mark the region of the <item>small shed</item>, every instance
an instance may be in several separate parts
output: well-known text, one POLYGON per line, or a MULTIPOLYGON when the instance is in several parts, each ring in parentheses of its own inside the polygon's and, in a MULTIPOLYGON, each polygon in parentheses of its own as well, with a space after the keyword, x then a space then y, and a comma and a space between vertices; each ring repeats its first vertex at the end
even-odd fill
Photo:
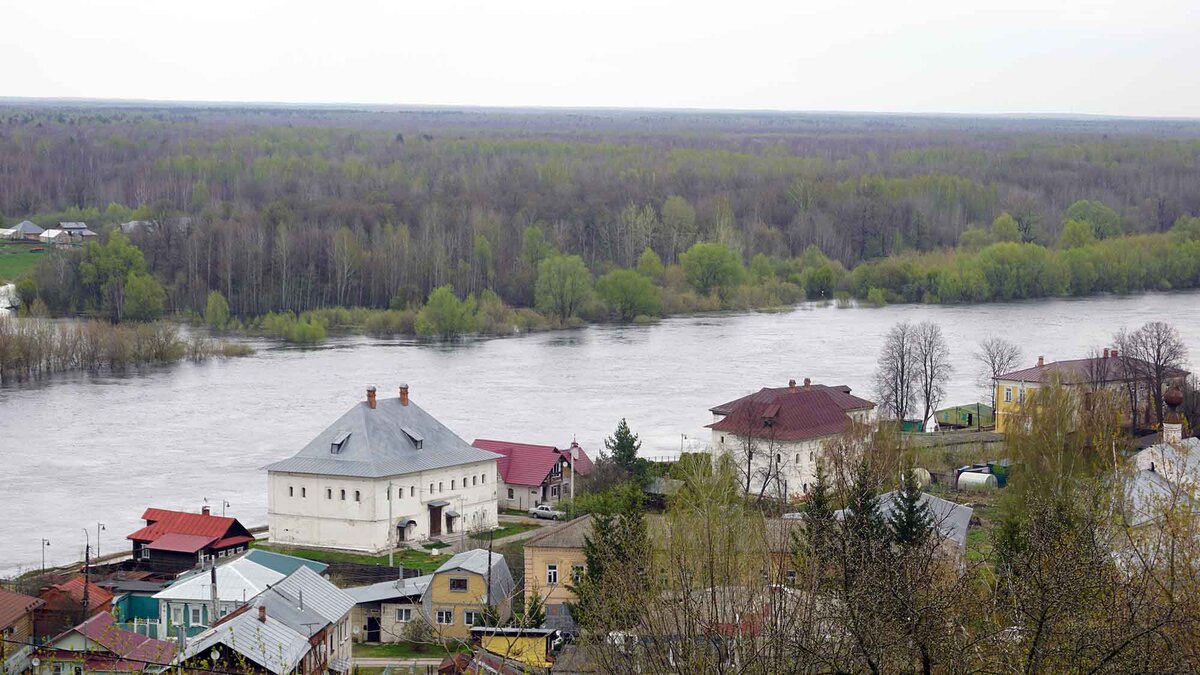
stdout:
POLYGON ((977 428, 994 426, 995 421, 993 409, 988 405, 978 402, 969 404, 959 405, 937 410, 935 414, 939 425, 950 428, 977 428))

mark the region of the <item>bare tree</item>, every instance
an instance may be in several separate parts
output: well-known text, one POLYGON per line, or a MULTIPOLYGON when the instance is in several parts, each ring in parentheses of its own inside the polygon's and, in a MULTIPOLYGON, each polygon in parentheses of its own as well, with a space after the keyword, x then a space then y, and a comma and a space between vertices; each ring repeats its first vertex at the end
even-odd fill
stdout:
POLYGON ((995 411, 996 403, 996 379, 1001 375, 1014 369, 1021 359, 1022 355, 1020 347, 1014 343, 999 337, 991 337, 979 343, 979 349, 974 356, 975 360, 981 364, 979 379, 980 386, 990 392, 991 406, 995 411))
POLYGON ((918 367, 916 351, 917 329, 911 322, 901 322, 892 327, 886 335, 874 377, 875 393, 880 400, 882 411, 886 414, 901 422, 907 417, 911 410, 918 367))
POLYGON ((923 407, 922 423, 926 422, 945 396, 945 385, 954 369, 949 360, 950 352, 939 324, 927 320, 915 326, 914 354, 917 363, 918 391, 923 407))
POLYGON ((1160 321, 1153 321, 1132 332, 1121 331, 1116 338, 1123 364, 1127 367, 1126 374, 1136 389, 1139 382, 1146 386, 1148 395, 1153 405, 1157 423, 1161 425, 1164 418, 1162 395, 1169 381, 1182 378, 1182 367, 1187 358, 1187 349, 1177 329, 1170 324, 1160 321))

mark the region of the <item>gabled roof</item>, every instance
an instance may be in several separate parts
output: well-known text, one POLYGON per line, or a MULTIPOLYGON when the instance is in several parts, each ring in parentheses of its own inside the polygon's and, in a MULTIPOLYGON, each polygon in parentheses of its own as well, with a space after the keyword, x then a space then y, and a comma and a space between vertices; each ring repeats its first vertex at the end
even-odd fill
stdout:
POLYGON ((583 549, 585 537, 591 533, 592 525, 592 514, 587 514, 562 524, 547 528, 542 532, 526 540, 524 546, 529 547, 583 549))
MULTIPOLYGON (((571 446, 564 450, 560 450, 554 446, 485 439, 477 439, 472 443, 473 447, 500 454, 501 458, 497 460, 497 469, 505 483, 518 485, 537 486, 543 483, 555 465, 564 459, 571 461, 571 446)), ((572 443, 578 454, 575 471, 581 475, 587 475, 593 467, 593 463, 584 450, 576 444, 572 443)))
POLYGON ((0 632, 31 612, 44 605, 44 601, 38 598, 13 592, 0 588, 0 632))
POLYGON ((398 580, 387 581, 369 585, 344 589, 346 593, 353 597, 357 604, 405 598, 411 599, 418 598, 423 594, 433 579, 433 575, 425 575, 416 577, 407 578, 402 581, 398 580))
POLYGON ((50 643, 51 649, 60 639, 73 632, 82 635, 111 653, 126 660, 152 664, 167 664, 174 658, 176 651, 175 643, 153 639, 121 628, 116 625, 114 617, 106 612, 100 612, 81 624, 65 632, 50 643))
MULTIPOLYGON (((217 578, 217 587, 219 600, 231 602, 240 602, 249 600, 283 578, 283 574, 243 557, 215 567, 217 578)), ((211 569, 197 571, 181 578, 153 596, 155 599, 170 601, 188 600, 207 601, 211 598, 211 569)))
POLYGON ((308 567, 301 567, 272 587, 272 591, 289 595, 294 598, 303 598, 303 604, 306 609, 310 608, 322 616, 330 623, 336 623, 349 613, 356 603, 352 597, 308 567))
POLYGON ((435 571, 434 575, 452 572, 459 570, 478 574, 487 578, 490 571, 491 585, 489 594, 493 599, 511 596, 515 584, 503 555, 482 549, 474 549, 457 554, 443 564, 435 571))
MULTIPOLYGON (((41 592, 43 599, 53 591, 65 594, 73 601, 82 604, 85 585, 84 577, 78 575, 65 583, 52 585, 41 592)), ((114 597, 111 592, 93 583, 88 583, 89 611, 99 608, 110 602, 114 597)))
MULTIPOLYGON (((943 539, 956 542, 960 547, 965 547, 971 517, 973 513, 972 507, 956 503, 922 492, 920 501, 929 507, 934 526, 943 539)), ((879 496, 879 508, 882 518, 888 519, 896 506, 897 491, 890 491, 879 496)), ((843 509, 835 512, 835 516, 840 520, 844 518, 849 510, 843 509)))
POLYGON ((498 459, 499 455, 472 447, 411 400, 403 406, 398 398, 379 398, 375 410, 365 402, 357 403, 292 457, 266 466, 267 471, 323 475, 380 478, 498 459), (419 441, 412 437, 413 432, 420 437, 419 441))
POLYGON ((78 230, 87 229, 86 223, 77 221, 60 221, 59 224, 60 229, 67 230, 78 230))
POLYGON ((260 549, 252 548, 238 559, 244 559, 273 570, 286 576, 294 572, 301 567, 307 567, 320 575, 329 567, 326 563, 260 549))
POLYGON ((216 541, 216 537, 175 533, 168 533, 156 539, 147 545, 148 549, 186 553, 196 553, 216 541))
MULTIPOLYGON (((1120 382, 1138 378, 1137 372, 1128 372, 1130 361, 1142 361, 1125 357, 1101 357, 1096 357, 1053 362, 1008 372, 997 376, 996 380, 1039 383, 1048 383, 1057 378, 1064 384, 1075 384, 1097 382, 1120 382)), ((1172 368, 1167 371, 1167 378, 1185 377, 1189 372, 1172 368)))
POLYGON ((1159 442, 1133 455, 1134 464, 1138 469, 1156 472, 1163 478, 1172 484, 1191 483, 1200 487, 1200 438, 1190 437, 1175 443, 1159 442))
POLYGON ((874 403, 850 394, 850 388, 843 385, 834 387, 816 384, 794 387, 764 388, 753 394, 710 408, 713 413, 726 417, 707 426, 712 429, 745 436, 752 435, 782 441, 793 441, 817 438, 845 432, 851 428, 852 422, 848 414, 853 411, 869 410, 875 407, 874 403))
POLYGON ((10 228, 14 231, 23 234, 41 234, 44 229, 30 221, 26 220, 10 228))
MULTIPOLYGON (((141 518, 149 523, 144 527, 128 535, 127 539, 138 542, 154 542, 167 535, 187 535, 193 537, 206 537, 210 541, 186 552, 194 552, 210 544, 220 548, 248 542, 254 539, 247 529, 238 522, 236 518, 152 508, 147 508, 141 518)), ((199 539, 184 539, 177 537, 172 537, 165 546, 175 547, 162 550, 182 550, 177 547, 196 545, 199 539)))

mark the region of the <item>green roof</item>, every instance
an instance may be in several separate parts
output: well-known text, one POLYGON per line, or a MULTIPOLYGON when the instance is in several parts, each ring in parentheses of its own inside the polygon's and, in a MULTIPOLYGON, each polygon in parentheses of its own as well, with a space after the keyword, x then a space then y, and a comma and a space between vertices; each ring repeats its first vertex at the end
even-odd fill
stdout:
POLYGON ((320 575, 328 568, 327 564, 315 561, 273 552, 261 549, 253 548, 246 553, 245 557, 262 566, 266 567, 286 576, 290 575, 301 567, 307 567, 320 575))

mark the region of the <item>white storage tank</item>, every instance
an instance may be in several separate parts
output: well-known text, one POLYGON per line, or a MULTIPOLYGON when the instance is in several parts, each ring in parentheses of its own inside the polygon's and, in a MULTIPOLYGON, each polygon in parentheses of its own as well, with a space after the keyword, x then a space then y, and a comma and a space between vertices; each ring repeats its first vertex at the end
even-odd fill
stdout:
POLYGON ((959 490, 989 491, 997 489, 998 485, 995 475, 989 473, 969 472, 964 472, 959 475, 957 486, 959 490))

